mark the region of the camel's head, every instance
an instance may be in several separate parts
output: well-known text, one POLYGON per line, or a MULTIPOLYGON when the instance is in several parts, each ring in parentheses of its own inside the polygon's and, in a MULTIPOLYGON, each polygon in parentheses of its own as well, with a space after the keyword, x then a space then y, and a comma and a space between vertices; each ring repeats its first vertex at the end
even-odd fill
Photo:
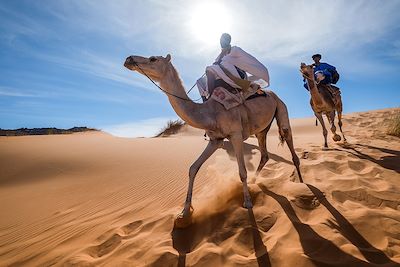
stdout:
POLYGON ((302 73, 303 77, 310 80, 314 80, 314 73, 313 66, 311 65, 306 65, 305 63, 301 63, 300 68, 300 72, 302 73))
POLYGON ((139 56, 128 56, 124 64, 125 67, 133 71, 136 71, 140 73, 145 74, 155 81, 159 82, 165 75, 167 69, 170 64, 171 59, 171 55, 169 53, 165 58, 161 56, 152 56, 148 58, 139 56))

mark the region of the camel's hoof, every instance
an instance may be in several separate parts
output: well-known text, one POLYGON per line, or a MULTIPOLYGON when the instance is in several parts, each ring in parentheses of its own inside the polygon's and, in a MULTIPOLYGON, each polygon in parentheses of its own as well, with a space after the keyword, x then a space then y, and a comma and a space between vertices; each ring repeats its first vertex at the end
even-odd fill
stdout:
POLYGON ((175 224, 174 224, 176 228, 185 228, 191 225, 193 221, 192 218, 193 209, 191 206, 189 214, 185 216, 183 212, 179 213, 176 218, 175 220, 175 224))
POLYGON ((328 146, 324 146, 323 145, 322 150, 325 151, 329 150, 328 146))
POLYGON ((340 141, 341 139, 340 135, 336 134, 333 136, 333 140, 336 142, 340 141))
POLYGON ((253 207, 252 203, 251 203, 247 205, 246 204, 244 201, 242 207, 246 209, 249 209, 253 208, 253 207))
POLYGON ((192 223, 192 218, 191 214, 190 216, 183 217, 183 216, 184 215, 180 214, 176 217, 175 222, 175 228, 185 228, 191 225, 192 223))
POLYGON ((313 195, 311 196, 306 195, 308 196, 298 196, 294 201, 295 205, 299 207, 304 209, 311 210, 317 208, 320 204, 319 200, 313 195))

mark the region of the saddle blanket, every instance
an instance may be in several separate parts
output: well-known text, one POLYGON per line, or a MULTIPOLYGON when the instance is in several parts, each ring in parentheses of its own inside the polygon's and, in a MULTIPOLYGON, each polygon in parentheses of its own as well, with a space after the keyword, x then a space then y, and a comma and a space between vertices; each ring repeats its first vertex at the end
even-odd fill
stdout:
POLYGON ((246 101, 244 100, 250 99, 261 96, 265 97, 268 96, 266 92, 264 92, 260 94, 256 91, 252 91, 245 94, 239 91, 235 93, 231 92, 227 89, 223 87, 219 87, 215 88, 212 95, 210 97, 224 106, 226 110, 233 108, 242 104, 246 101))

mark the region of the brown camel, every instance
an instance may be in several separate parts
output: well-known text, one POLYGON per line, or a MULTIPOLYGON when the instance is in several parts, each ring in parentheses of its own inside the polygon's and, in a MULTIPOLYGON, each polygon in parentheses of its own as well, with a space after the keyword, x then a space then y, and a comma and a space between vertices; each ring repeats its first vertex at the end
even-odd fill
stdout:
POLYGON ((258 140, 261 158, 256 174, 260 172, 268 160, 268 154, 266 144, 266 136, 274 117, 277 119, 281 141, 286 141, 289 148, 301 182, 302 178, 299 167, 300 163, 294 149, 290 125, 286 106, 275 94, 269 91, 267 97, 259 97, 246 101, 243 105, 227 110, 219 103, 211 99, 201 104, 191 101, 187 95, 178 73, 171 63, 171 57, 169 53, 165 58, 161 56, 153 56, 149 58, 138 56, 129 56, 123 65, 130 70, 139 72, 159 84, 159 88, 166 93, 175 112, 188 124, 196 128, 204 129, 210 139, 208 145, 199 157, 191 166, 189 170, 189 182, 187 196, 183 210, 177 217, 175 222, 177 227, 186 227, 191 223, 192 207, 192 193, 195 177, 202 164, 218 149, 222 147, 224 138, 229 139, 233 146, 237 160, 240 178, 243 184, 244 204, 245 208, 253 208, 247 185, 247 173, 244 160, 243 149, 243 143, 251 134, 255 134, 258 140))
POLYGON ((312 66, 301 63, 300 71, 307 82, 311 96, 310 103, 315 115, 319 121, 321 125, 323 130, 324 141, 324 148, 328 148, 327 139, 327 130, 323 119, 322 114, 325 114, 331 126, 331 130, 333 134, 333 139, 336 143, 342 139, 336 132, 336 128, 334 123, 335 117, 335 111, 338 115, 338 124, 341 132, 343 136, 344 141, 346 141, 345 137, 342 130, 342 102, 340 94, 335 97, 331 94, 328 88, 326 88, 330 85, 317 84, 314 77, 314 72, 312 66))

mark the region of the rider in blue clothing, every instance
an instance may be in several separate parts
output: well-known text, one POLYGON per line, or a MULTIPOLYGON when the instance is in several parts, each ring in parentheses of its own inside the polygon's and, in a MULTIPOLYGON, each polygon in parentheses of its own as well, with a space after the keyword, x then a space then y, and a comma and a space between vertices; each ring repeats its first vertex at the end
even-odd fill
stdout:
MULTIPOLYGON (((336 84, 336 83, 339 79, 339 75, 335 67, 327 63, 324 63, 320 62, 321 58, 321 54, 316 54, 312 56, 313 61, 315 62, 311 65, 314 67, 314 72, 317 83, 319 83, 329 85, 328 88, 334 90, 330 90, 333 95, 340 93, 338 88, 337 87, 332 85, 332 84, 336 84)), ((308 86, 305 80, 304 81, 304 87, 308 90, 309 90, 308 86)))
POLYGON ((329 64, 320 62, 321 56, 320 54, 316 54, 312 56, 312 58, 315 63, 313 64, 314 68, 314 72, 317 78, 317 81, 326 84, 336 83, 336 82, 333 76, 337 72, 335 67, 329 64))

